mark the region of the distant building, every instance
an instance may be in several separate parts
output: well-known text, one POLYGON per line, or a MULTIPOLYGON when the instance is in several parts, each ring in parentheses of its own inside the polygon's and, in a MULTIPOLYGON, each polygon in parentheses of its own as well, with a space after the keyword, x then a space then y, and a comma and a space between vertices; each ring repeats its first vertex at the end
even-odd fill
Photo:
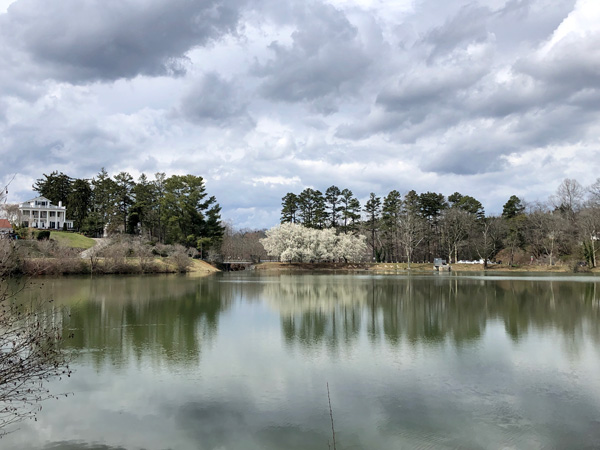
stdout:
POLYGON ((58 206, 52 204, 50 200, 44 197, 40 196, 19 205, 19 210, 21 217, 21 222, 23 226, 45 229, 51 229, 62 230, 65 223, 68 229, 73 229, 73 221, 66 219, 66 207, 62 206, 62 202, 59 202, 58 206))
POLYGON ((6 235, 12 233, 12 227, 10 223, 7 219, 0 219, 0 235, 6 235))

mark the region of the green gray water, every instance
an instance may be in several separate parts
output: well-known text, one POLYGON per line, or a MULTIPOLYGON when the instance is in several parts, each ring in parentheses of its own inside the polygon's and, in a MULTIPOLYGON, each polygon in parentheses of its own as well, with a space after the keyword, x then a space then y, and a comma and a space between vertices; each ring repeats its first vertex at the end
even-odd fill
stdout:
POLYGON ((262 275, 245 273, 196 278, 170 276, 140 277, 61 278, 37 281, 22 295, 49 298, 65 306, 65 328, 76 336, 67 343, 75 355, 72 377, 52 384, 53 391, 73 393, 68 398, 46 401, 37 421, 21 422, 19 430, 0 440, 1 449, 149 449, 327 449, 332 437, 326 386, 329 382, 338 449, 539 449, 600 448, 600 277, 418 275, 262 275))

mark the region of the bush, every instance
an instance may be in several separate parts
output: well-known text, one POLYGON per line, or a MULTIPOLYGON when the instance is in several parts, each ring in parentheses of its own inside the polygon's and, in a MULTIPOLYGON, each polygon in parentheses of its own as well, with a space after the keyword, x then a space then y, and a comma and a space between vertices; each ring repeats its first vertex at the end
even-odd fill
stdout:
POLYGON ((169 263, 175 267, 176 271, 182 273, 187 271, 191 265, 193 260, 188 256, 186 248, 180 245, 174 245, 174 251, 169 257, 169 263))
POLYGON ((36 233, 36 238, 38 241, 45 240, 49 240, 50 238, 50 233, 52 233, 48 230, 41 230, 36 233))

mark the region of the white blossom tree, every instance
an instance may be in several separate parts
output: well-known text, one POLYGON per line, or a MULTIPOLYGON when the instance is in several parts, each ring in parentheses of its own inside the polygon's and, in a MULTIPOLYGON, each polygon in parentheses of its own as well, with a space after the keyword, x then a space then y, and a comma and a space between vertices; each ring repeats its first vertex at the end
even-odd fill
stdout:
POLYGON ((309 228, 293 223, 285 223, 272 228, 266 232, 267 237, 260 241, 269 255, 277 257, 282 261, 291 262, 295 261, 302 262, 318 262, 331 261, 358 262, 364 257, 366 250, 366 238, 362 236, 356 236, 343 234, 337 235, 333 228, 320 230, 309 228))

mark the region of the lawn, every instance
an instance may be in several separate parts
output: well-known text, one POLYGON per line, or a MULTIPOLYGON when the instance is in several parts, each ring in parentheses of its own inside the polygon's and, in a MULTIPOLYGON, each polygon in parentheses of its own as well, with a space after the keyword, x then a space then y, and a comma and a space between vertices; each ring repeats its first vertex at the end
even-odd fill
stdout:
POLYGON ((58 242, 61 246, 74 248, 87 249, 95 245, 95 241, 92 239, 76 233, 65 232, 59 231, 52 231, 50 238, 58 242))

